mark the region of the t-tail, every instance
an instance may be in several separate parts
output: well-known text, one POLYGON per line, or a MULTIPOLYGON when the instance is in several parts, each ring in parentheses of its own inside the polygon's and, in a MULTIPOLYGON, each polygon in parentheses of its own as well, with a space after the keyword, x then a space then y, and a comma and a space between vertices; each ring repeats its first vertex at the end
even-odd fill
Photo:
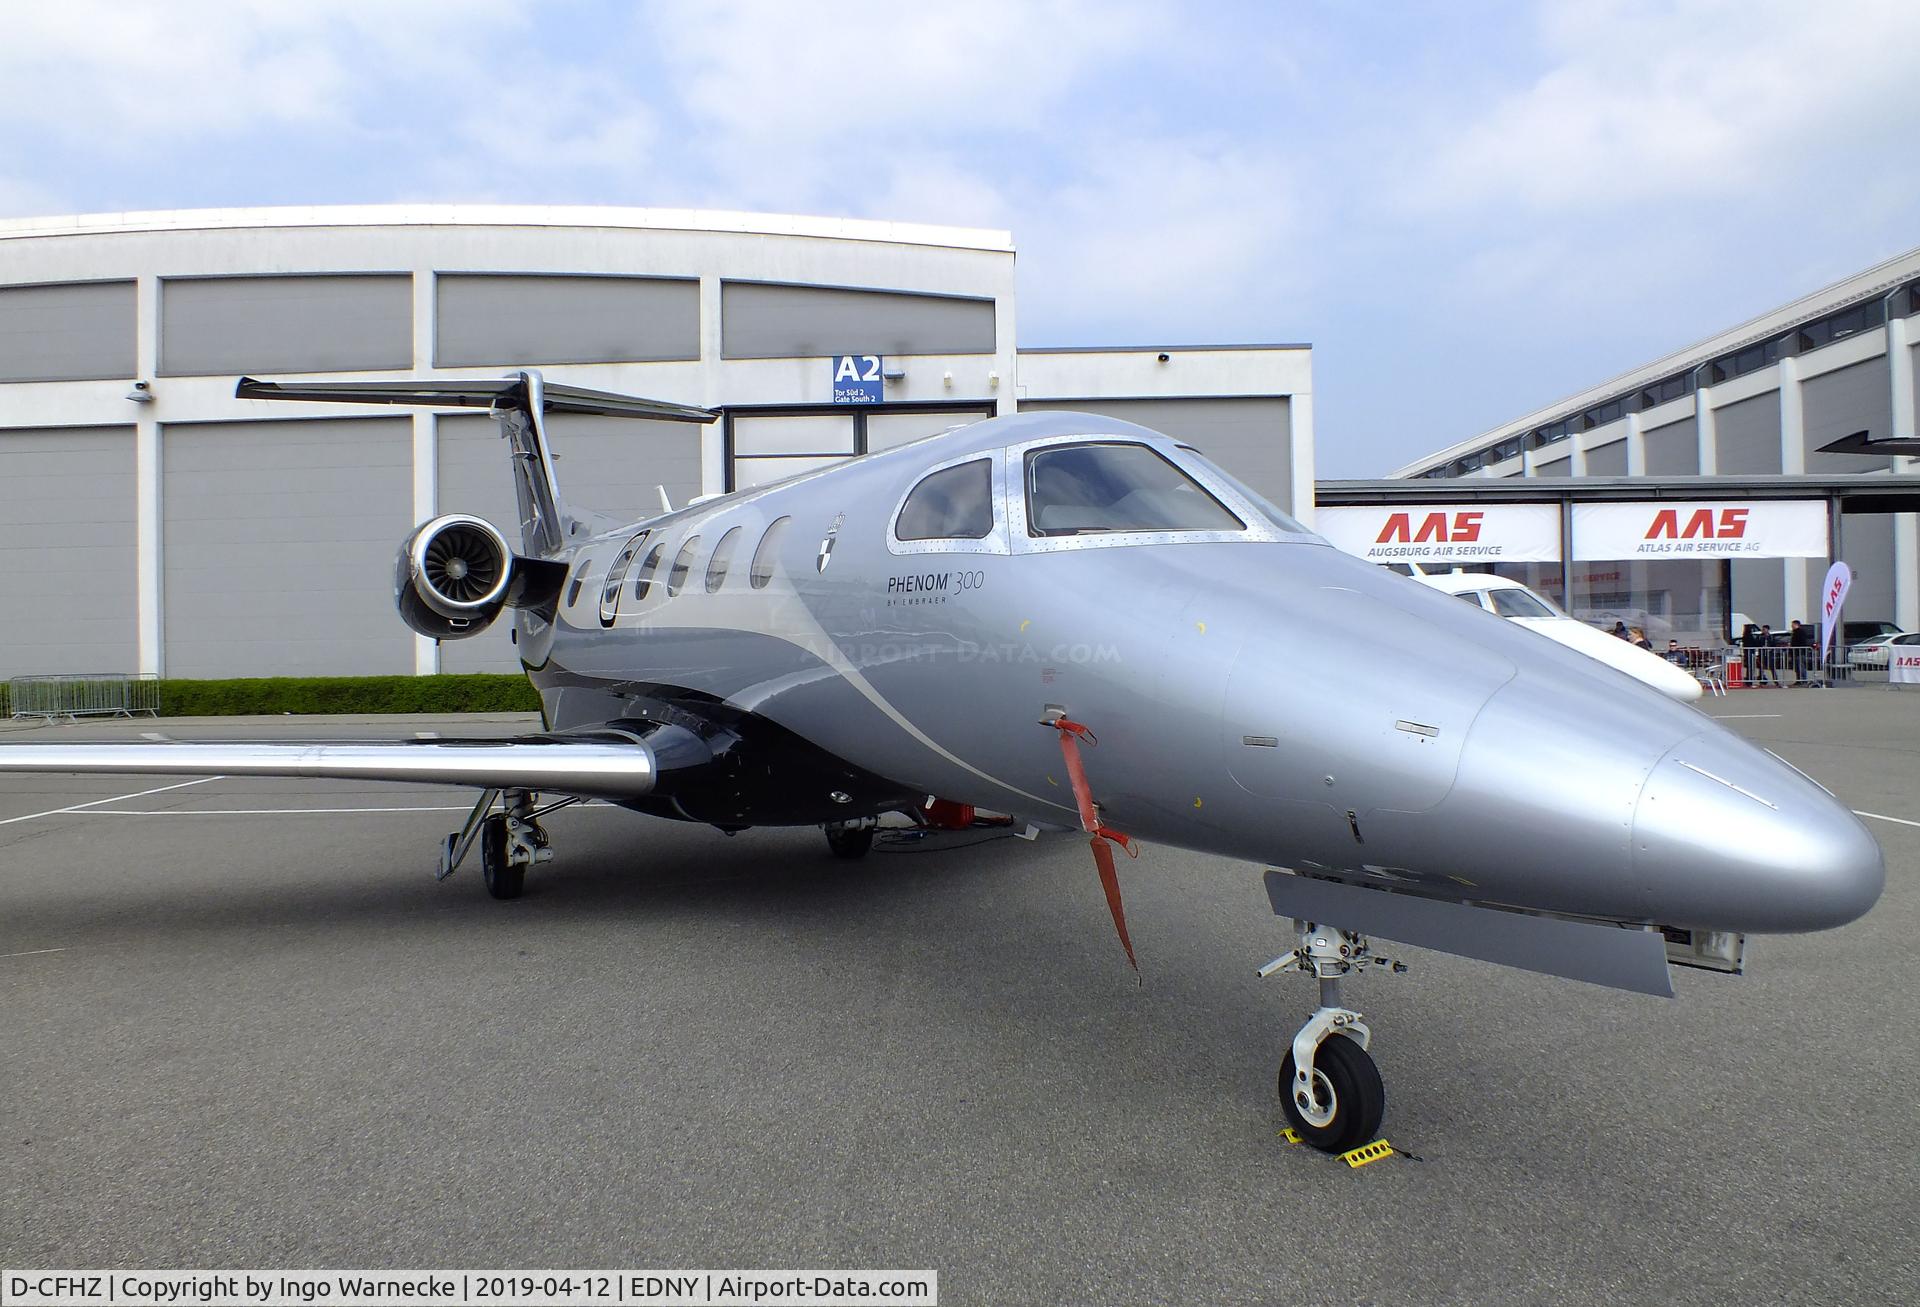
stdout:
POLYGON ((484 631, 504 608, 549 606, 565 575, 565 565, 557 560, 586 528, 583 518, 568 511, 560 491, 545 423, 547 414, 561 413, 707 423, 719 416, 708 409, 545 382, 536 370, 497 380, 412 379, 385 381, 273 382, 243 376, 236 385, 236 398, 288 401, 488 409, 508 443, 519 515, 520 551, 511 550, 501 532, 483 519, 459 514, 440 516, 416 529, 401 546, 396 565, 395 599, 403 619, 415 632, 438 639, 458 639, 484 631))

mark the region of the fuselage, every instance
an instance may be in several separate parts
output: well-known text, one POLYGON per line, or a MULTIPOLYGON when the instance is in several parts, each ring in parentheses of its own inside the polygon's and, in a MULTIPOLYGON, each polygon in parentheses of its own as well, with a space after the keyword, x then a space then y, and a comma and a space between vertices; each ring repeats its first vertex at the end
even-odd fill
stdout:
POLYGON ((1126 423, 1079 413, 1004 417, 605 533, 579 547, 554 621, 520 616, 520 649, 556 729, 657 721, 679 709, 769 725, 908 795, 945 797, 1049 827, 1079 826, 1056 732, 1040 724, 1055 709, 1092 730, 1085 768, 1105 824, 1146 840, 1449 897, 1629 922, 1754 931, 1821 929, 1860 916, 1877 897, 1885 874, 1877 844, 1848 810, 1806 777, 1695 711, 1489 613, 1334 550, 1172 439, 1126 423), (1037 507, 1047 451, 1085 445, 1146 446, 1229 514, 1195 530, 1048 530, 1037 507), (907 498, 933 473, 986 461, 993 520, 980 536, 902 539, 907 498))

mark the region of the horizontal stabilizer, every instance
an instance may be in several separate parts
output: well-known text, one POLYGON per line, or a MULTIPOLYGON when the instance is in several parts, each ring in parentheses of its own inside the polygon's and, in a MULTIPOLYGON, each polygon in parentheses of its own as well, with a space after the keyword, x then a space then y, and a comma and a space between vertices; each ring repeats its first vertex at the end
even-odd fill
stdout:
POLYGON ((1433 899, 1270 870, 1264 875, 1268 895, 1275 913, 1442 952, 1659 997, 1672 997, 1665 938, 1657 931, 1556 918, 1433 899))
POLYGON ((653 790, 657 766, 651 748, 637 740, 589 740, 526 736, 518 739, 299 743, 205 743, 175 742, 39 744, 0 747, 0 771, 83 774, 267 776, 404 782, 492 789, 516 789, 619 800, 642 797, 653 790))
MULTIPOLYGON (((528 407, 529 389, 523 376, 492 380, 413 379, 388 381, 304 382, 275 382, 242 376, 236 385, 235 398, 252 399, 461 408, 528 407)), ((719 416, 709 409, 546 382, 538 388, 543 397, 542 412, 708 423, 719 416)))

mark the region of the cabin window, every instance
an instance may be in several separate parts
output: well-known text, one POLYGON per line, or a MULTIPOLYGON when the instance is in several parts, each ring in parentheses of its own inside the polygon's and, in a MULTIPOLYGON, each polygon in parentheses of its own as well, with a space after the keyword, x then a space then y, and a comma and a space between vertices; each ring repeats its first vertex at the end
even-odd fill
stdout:
POLYGON ((602 625, 611 626, 617 613, 618 596, 632 562, 647 538, 647 532, 641 532, 630 539, 622 548, 609 568, 600 600, 599 614, 602 625))
POLYGON ((705 585, 707 593, 716 593, 721 589, 729 570, 731 557, 742 533, 742 527, 736 525, 727 531, 717 543, 706 572, 705 585))
POLYGON ((1484 607, 1483 592, 1471 591, 1456 592, 1455 597, 1465 601, 1477 607, 1484 607))
POLYGON ((647 556, 634 582, 633 597, 636 601, 644 600, 648 595, 663 558, 666 546, 663 542, 654 546, 647 556))
POLYGON ((984 458, 933 472, 920 481, 908 496, 897 518, 896 537, 902 541, 945 539, 983 539, 993 531, 992 476, 990 462, 984 458))
POLYGON ((1029 534, 1044 537, 1113 532, 1242 531, 1246 525, 1176 465, 1148 446, 1125 443, 1091 443, 1041 448, 1026 454, 1026 482, 1029 534))
POLYGON ((1502 617, 1513 618, 1551 618, 1559 615, 1545 603, 1526 590, 1509 588, 1491 590, 1489 594, 1494 611, 1502 617))
POLYGON ((756 549, 751 565, 750 583, 753 589, 763 589, 771 582, 776 566, 779 547, 791 518, 785 515, 769 525, 756 549))
POLYGON ((700 538, 697 534, 687 539, 678 553, 670 570, 667 582, 668 597, 673 597, 682 592, 686 578, 689 574, 699 547, 700 538))

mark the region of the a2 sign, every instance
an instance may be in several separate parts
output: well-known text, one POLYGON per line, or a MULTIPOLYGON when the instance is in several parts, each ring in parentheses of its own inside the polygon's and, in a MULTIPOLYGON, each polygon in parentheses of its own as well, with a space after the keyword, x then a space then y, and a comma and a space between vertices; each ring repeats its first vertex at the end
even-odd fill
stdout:
POLYGON ((878 355, 845 355, 832 357, 832 403, 837 404, 880 404, 883 399, 883 357, 878 355))

